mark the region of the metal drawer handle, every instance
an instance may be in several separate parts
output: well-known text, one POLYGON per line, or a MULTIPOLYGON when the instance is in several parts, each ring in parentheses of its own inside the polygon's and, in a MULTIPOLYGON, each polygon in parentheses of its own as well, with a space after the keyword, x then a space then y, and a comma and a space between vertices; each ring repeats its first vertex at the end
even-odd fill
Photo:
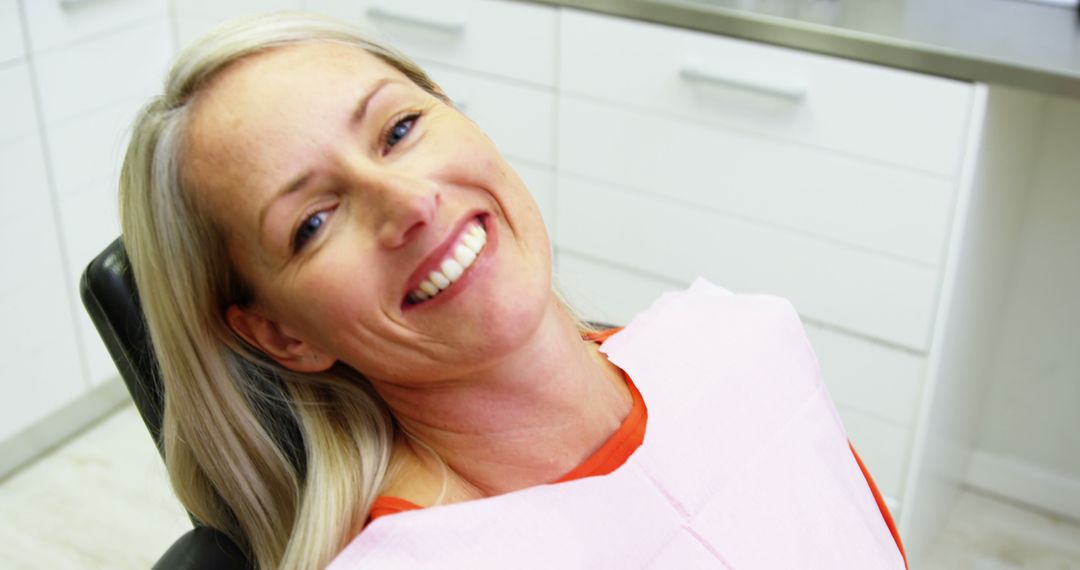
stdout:
POLYGON ((809 91, 809 87, 803 82, 796 79, 772 79, 764 77, 750 75, 728 70, 707 69, 695 63, 687 63, 680 69, 679 76, 690 81, 714 84, 744 89, 787 99, 793 102, 801 101, 809 91))
POLYGON ((374 19, 407 24, 416 26, 454 35, 464 34, 466 25, 462 20, 451 20, 432 17, 409 12, 387 6, 372 6, 366 10, 367 16, 374 19))

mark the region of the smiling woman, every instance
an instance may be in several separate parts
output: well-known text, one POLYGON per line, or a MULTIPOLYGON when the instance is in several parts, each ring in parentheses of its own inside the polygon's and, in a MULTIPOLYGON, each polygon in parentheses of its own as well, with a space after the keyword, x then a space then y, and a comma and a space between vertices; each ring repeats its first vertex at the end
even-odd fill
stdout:
POLYGON ((411 62, 336 22, 300 15, 276 15, 221 27, 179 55, 161 96, 147 105, 137 120, 121 180, 122 227, 167 392, 163 441, 172 483, 184 505, 203 523, 221 529, 253 554, 261 567, 321 568, 363 527, 380 492, 419 505, 461 501, 554 480, 598 447, 627 413, 631 396, 617 369, 579 337, 578 324, 552 290, 549 242, 535 202, 522 182, 486 136, 411 62), (288 426, 262 422, 268 409, 295 416, 305 449, 288 446, 288 426), (284 406, 272 386, 283 385, 289 401, 284 406), (514 441, 532 435, 528 451, 514 441), (513 465, 490 460, 514 456, 513 465))
POLYGON ((336 557, 343 567, 474 567, 474 562, 517 567, 517 557, 552 562, 545 567, 627 567, 648 559, 662 567, 730 567, 725 558, 747 561, 746 567, 791 567, 790 557, 807 549, 818 567, 891 567, 902 563, 887 512, 843 436, 794 312, 783 301, 734 296, 706 283, 654 307, 620 333, 588 331, 552 288, 550 244, 535 200, 489 138, 414 64, 337 23, 301 15, 275 15, 222 27, 179 55, 162 95, 145 106, 136 123, 120 181, 123 233, 165 388, 163 444, 171 481, 184 506, 201 522, 224 531, 264 568, 322 568, 336 557), (760 457, 789 459, 803 486, 768 478, 782 471, 760 457), (761 524, 775 524, 774 543, 740 553, 745 537, 762 537, 761 524), (743 502, 726 499, 724 489, 742 489, 734 472, 752 483, 743 502), (721 516, 751 506, 745 526, 726 526, 721 516), (708 421, 730 417, 739 420, 722 431, 708 421), (645 432, 651 412, 657 412, 657 429, 645 432), (854 551, 838 547, 841 534, 854 551))

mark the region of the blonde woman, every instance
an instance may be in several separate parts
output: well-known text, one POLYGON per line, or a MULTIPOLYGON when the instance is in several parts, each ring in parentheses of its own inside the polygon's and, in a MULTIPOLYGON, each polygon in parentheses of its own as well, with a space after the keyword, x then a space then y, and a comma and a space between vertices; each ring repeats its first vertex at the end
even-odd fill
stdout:
MULTIPOLYGON (((675 415, 657 387, 638 391, 636 372, 616 365, 600 345, 613 331, 598 335, 583 328, 552 288, 549 241, 536 204, 524 184, 490 141, 417 66, 340 24, 303 15, 280 15, 227 25, 181 53, 160 96, 144 108, 137 121, 122 174, 122 229, 165 385, 164 448, 172 483, 184 506, 201 522, 224 531, 263 568, 321 568, 339 556, 338 567, 394 567, 402 564, 462 567, 480 563, 506 567, 615 565, 626 568, 629 555, 641 565, 704 556, 724 568, 723 536, 701 536, 708 525, 682 513, 697 546, 683 545, 653 501, 634 496, 632 472, 645 469, 674 504, 687 505, 678 465, 650 468, 647 453, 635 468, 625 464, 648 445, 661 449, 713 437, 700 427, 665 444, 663 422, 675 415), (619 545, 563 536, 584 513, 601 518, 589 528, 618 529, 619 545), (619 505, 642 509, 636 518, 578 484, 588 478, 620 493, 619 505), (669 537, 649 555, 633 551, 660 535, 669 537), (303 449, 287 445, 289 426, 299 426, 303 449), (579 499, 561 504, 563 493, 580 493, 579 499)), ((882 568, 901 561, 886 512, 874 504, 876 490, 846 449, 841 471, 858 479, 855 499, 834 500, 837 511, 806 513, 805 524, 870 518, 870 526, 844 538, 854 548, 842 560, 877 561, 882 568)), ((783 321, 782 330, 801 330, 783 303, 738 300, 759 306, 762 322, 783 321)), ((663 330, 666 316, 651 316, 611 340, 663 330)), ((668 367, 658 344, 656 353, 632 347, 653 363, 634 368, 648 380, 650 366, 668 367)), ((705 403, 711 388, 687 384, 686 401, 705 403)), ((711 469, 687 461, 695 481, 713 481, 711 469)), ((701 284, 702 303, 734 302, 701 284)), ((847 445, 841 430, 829 440, 834 451, 847 445)), ((837 551, 833 539, 816 542, 799 542, 837 551)), ((819 568, 840 556, 815 554, 819 568)), ((687 359, 677 358, 668 368, 676 375, 687 359)), ((820 471, 835 472, 835 461, 825 461, 820 471)), ((796 338, 799 359, 810 354, 796 338)))

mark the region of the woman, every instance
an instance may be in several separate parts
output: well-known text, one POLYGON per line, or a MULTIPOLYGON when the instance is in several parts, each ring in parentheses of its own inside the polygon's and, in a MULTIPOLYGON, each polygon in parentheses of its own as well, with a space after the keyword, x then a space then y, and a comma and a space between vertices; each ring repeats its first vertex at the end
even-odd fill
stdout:
POLYGON ((246 546, 262 568, 323 567, 374 518, 393 519, 388 513, 506 495, 578 473, 591 476, 615 469, 610 459, 596 472, 597 451, 609 452, 616 441, 618 464, 641 443, 645 407, 631 380, 609 361, 552 289, 549 242, 537 207, 524 184, 478 127, 453 108, 445 95, 416 65, 332 22, 301 16, 273 16, 222 28, 179 55, 162 94, 138 118, 123 170, 121 192, 123 231, 167 392, 163 441, 171 480, 183 504, 200 520, 246 546), (282 412, 296 417, 305 449, 289 447, 288 425, 262 419, 282 412))

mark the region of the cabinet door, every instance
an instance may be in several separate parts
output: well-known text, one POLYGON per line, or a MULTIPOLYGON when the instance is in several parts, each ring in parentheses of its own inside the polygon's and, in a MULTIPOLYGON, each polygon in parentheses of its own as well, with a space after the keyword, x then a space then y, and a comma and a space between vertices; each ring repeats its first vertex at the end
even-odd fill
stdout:
POLYGON ((601 98, 611 102, 735 128, 749 132, 950 177, 958 174, 974 87, 968 83, 709 34, 564 9, 561 15, 560 85, 567 92, 601 98))
POLYGON ((950 180, 818 148, 796 145, 731 129, 634 110, 594 100, 563 97, 559 115, 559 162, 561 171, 671 201, 742 218, 933 267, 942 264, 954 199, 954 184, 950 180))
POLYGON ((21 18, 18 0, 0 0, 0 65, 22 58, 24 54, 24 40, 21 25, 21 18))
POLYGON ((699 274, 734 291, 778 294, 790 298, 804 316, 840 328, 920 351, 925 350, 934 316, 940 277, 937 269, 829 241, 817 239, 772 226, 708 211, 703 208, 561 174, 558 180, 556 243, 560 248, 674 282, 690 283, 699 274))
POLYGON ((32 49, 35 53, 48 51, 92 38, 112 33, 153 17, 164 18, 167 14, 167 0, 29 0, 22 3, 26 13, 27 31, 32 49))
POLYGON ((550 7, 499 0, 308 0, 308 9, 358 24, 369 30, 373 35, 421 62, 434 62, 540 85, 555 85, 556 10, 550 7))
POLYGON ((549 88, 532 86, 462 71, 443 65, 428 65, 428 72, 450 97, 462 112, 471 118, 490 136, 505 155, 541 165, 550 166, 554 165, 555 93, 549 88))
MULTIPOLYGON (((73 323, 72 291, 65 280, 62 251, 54 218, 41 139, 35 132, 26 133, 20 128, 21 135, 15 137, 10 130, 0 140, 0 172, 5 177, 0 186, 0 257, 6 266, 0 277, 0 383, 8 397, 0 399, 0 440, 4 440, 86 392, 73 323)), ((25 117, 33 118, 35 114, 27 65, 21 64, 0 69, 0 92, 3 98, 0 108, 0 125, 19 125, 25 117)))

